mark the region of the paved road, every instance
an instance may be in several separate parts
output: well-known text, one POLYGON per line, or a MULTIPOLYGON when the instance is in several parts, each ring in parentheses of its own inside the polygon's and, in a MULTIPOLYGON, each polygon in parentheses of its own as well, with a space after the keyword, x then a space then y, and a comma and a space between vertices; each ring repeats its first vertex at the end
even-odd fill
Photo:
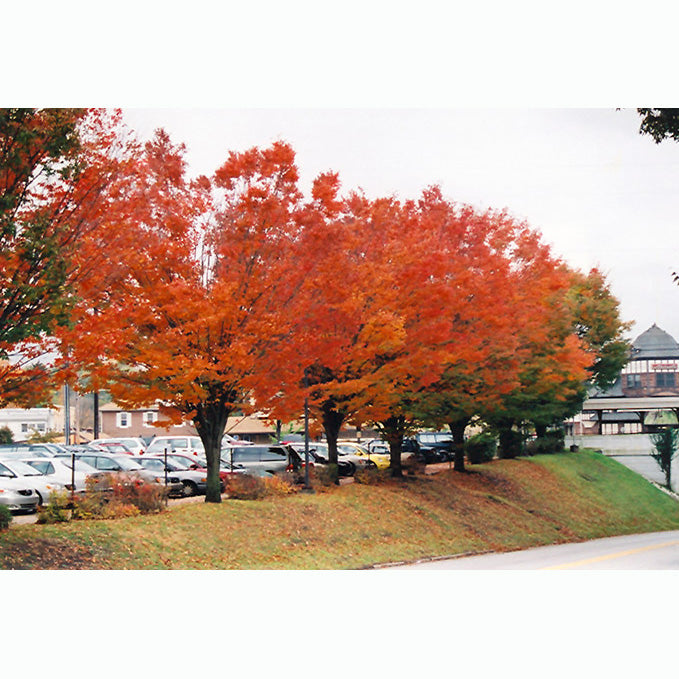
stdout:
POLYGON ((586 542, 548 546, 515 552, 474 556, 394 567, 401 569, 450 570, 557 570, 572 569, 601 570, 679 570, 679 530, 599 539, 586 542))

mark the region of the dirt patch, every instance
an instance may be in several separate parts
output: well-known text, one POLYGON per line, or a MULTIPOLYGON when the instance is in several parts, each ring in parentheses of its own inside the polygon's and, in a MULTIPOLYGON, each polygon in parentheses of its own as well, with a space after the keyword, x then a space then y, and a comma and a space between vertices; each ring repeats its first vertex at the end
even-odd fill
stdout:
POLYGON ((59 569, 72 570, 84 570, 101 568, 103 564, 98 563, 95 556, 90 549, 67 540, 50 538, 34 538, 30 540, 17 540, 5 545, 0 560, 0 569, 7 570, 11 569, 30 570, 36 569, 43 570, 59 569))

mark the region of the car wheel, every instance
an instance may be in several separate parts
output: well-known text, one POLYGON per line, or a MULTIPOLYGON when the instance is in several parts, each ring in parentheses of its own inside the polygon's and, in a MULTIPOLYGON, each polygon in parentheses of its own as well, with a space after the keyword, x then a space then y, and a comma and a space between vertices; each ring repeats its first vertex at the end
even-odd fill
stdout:
POLYGON ((196 484, 190 481, 184 482, 184 497, 189 497, 197 495, 198 490, 196 484))
POLYGON ((36 490, 36 494, 38 498, 38 506, 43 506, 43 499, 41 494, 37 491, 36 490))

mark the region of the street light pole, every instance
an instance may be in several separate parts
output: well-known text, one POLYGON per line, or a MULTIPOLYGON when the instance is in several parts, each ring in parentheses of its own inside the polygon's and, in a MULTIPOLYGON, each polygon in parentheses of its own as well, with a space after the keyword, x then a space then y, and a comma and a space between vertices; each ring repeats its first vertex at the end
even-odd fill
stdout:
POLYGON ((305 478, 303 490, 305 492, 314 492, 309 481, 309 416, 308 393, 306 393, 308 389, 308 369, 305 367, 304 374, 305 397, 304 404, 304 429, 305 451, 305 473, 304 478, 305 478))
POLYGON ((70 434, 70 406, 69 389, 68 384, 64 384, 64 439, 67 446, 71 443, 70 434))

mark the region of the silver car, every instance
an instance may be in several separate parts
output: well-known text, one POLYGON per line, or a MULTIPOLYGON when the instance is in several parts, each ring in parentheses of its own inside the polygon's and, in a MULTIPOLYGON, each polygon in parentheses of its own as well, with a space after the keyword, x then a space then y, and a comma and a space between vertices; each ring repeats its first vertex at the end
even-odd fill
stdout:
POLYGON ((189 469, 187 465, 178 461, 169 459, 165 462, 164 456, 152 456, 147 455, 139 459, 139 464, 146 469, 157 474, 162 478, 166 471, 170 477, 177 478, 183 485, 183 495, 188 497, 200 494, 205 494, 207 485, 207 470, 202 471, 193 469, 189 469))
POLYGON ((42 505, 49 502, 50 496, 54 491, 65 491, 65 484, 59 482, 44 476, 41 472, 27 464, 19 460, 13 460, 5 459, 2 464, 29 486, 35 490, 38 496, 38 504, 42 505))
POLYGON ((36 491, 32 488, 23 480, 15 474, 6 466, 0 462, 0 504, 4 505, 12 512, 36 512, 39 500, 36 491))
MULTIPOLYGON (((137 460, 142 459, 127 455, 111 455, 106 453, 88 452, 86 453, 74 453, 76 460, 80 460, 93 467, 100 472, 127 473, 134 475, 148 482, 165 485, 165 476, 143 468, 137 460)), ((169 490, 170 494, 183 493, 184 487, 182 483, 173 475, 168 480, 167 486, 169 490)))
POLYGON ((235 467, 242 467, 249 473, 259 471, 274 473, 286 471, 292 463, 288 447, 284 445, 261 445, 256 444, 244 446, 226 446, 221 449, 221 459, 235 467))
POLYGON ((86 481, 89 476, 96 476, 100 473, 96 469, 85 463, 79 460, 75 460, 75 471, 71 467, 71 460, 66 458, 55 458, 50 459, 46 458, 24 458, 20 460, 29 465, 45 476, 57 482, 64 484, 67 490, 74 490, 78 492, 86 490, 86 481), (74 489, 72 487, 74 481, 74 489))

